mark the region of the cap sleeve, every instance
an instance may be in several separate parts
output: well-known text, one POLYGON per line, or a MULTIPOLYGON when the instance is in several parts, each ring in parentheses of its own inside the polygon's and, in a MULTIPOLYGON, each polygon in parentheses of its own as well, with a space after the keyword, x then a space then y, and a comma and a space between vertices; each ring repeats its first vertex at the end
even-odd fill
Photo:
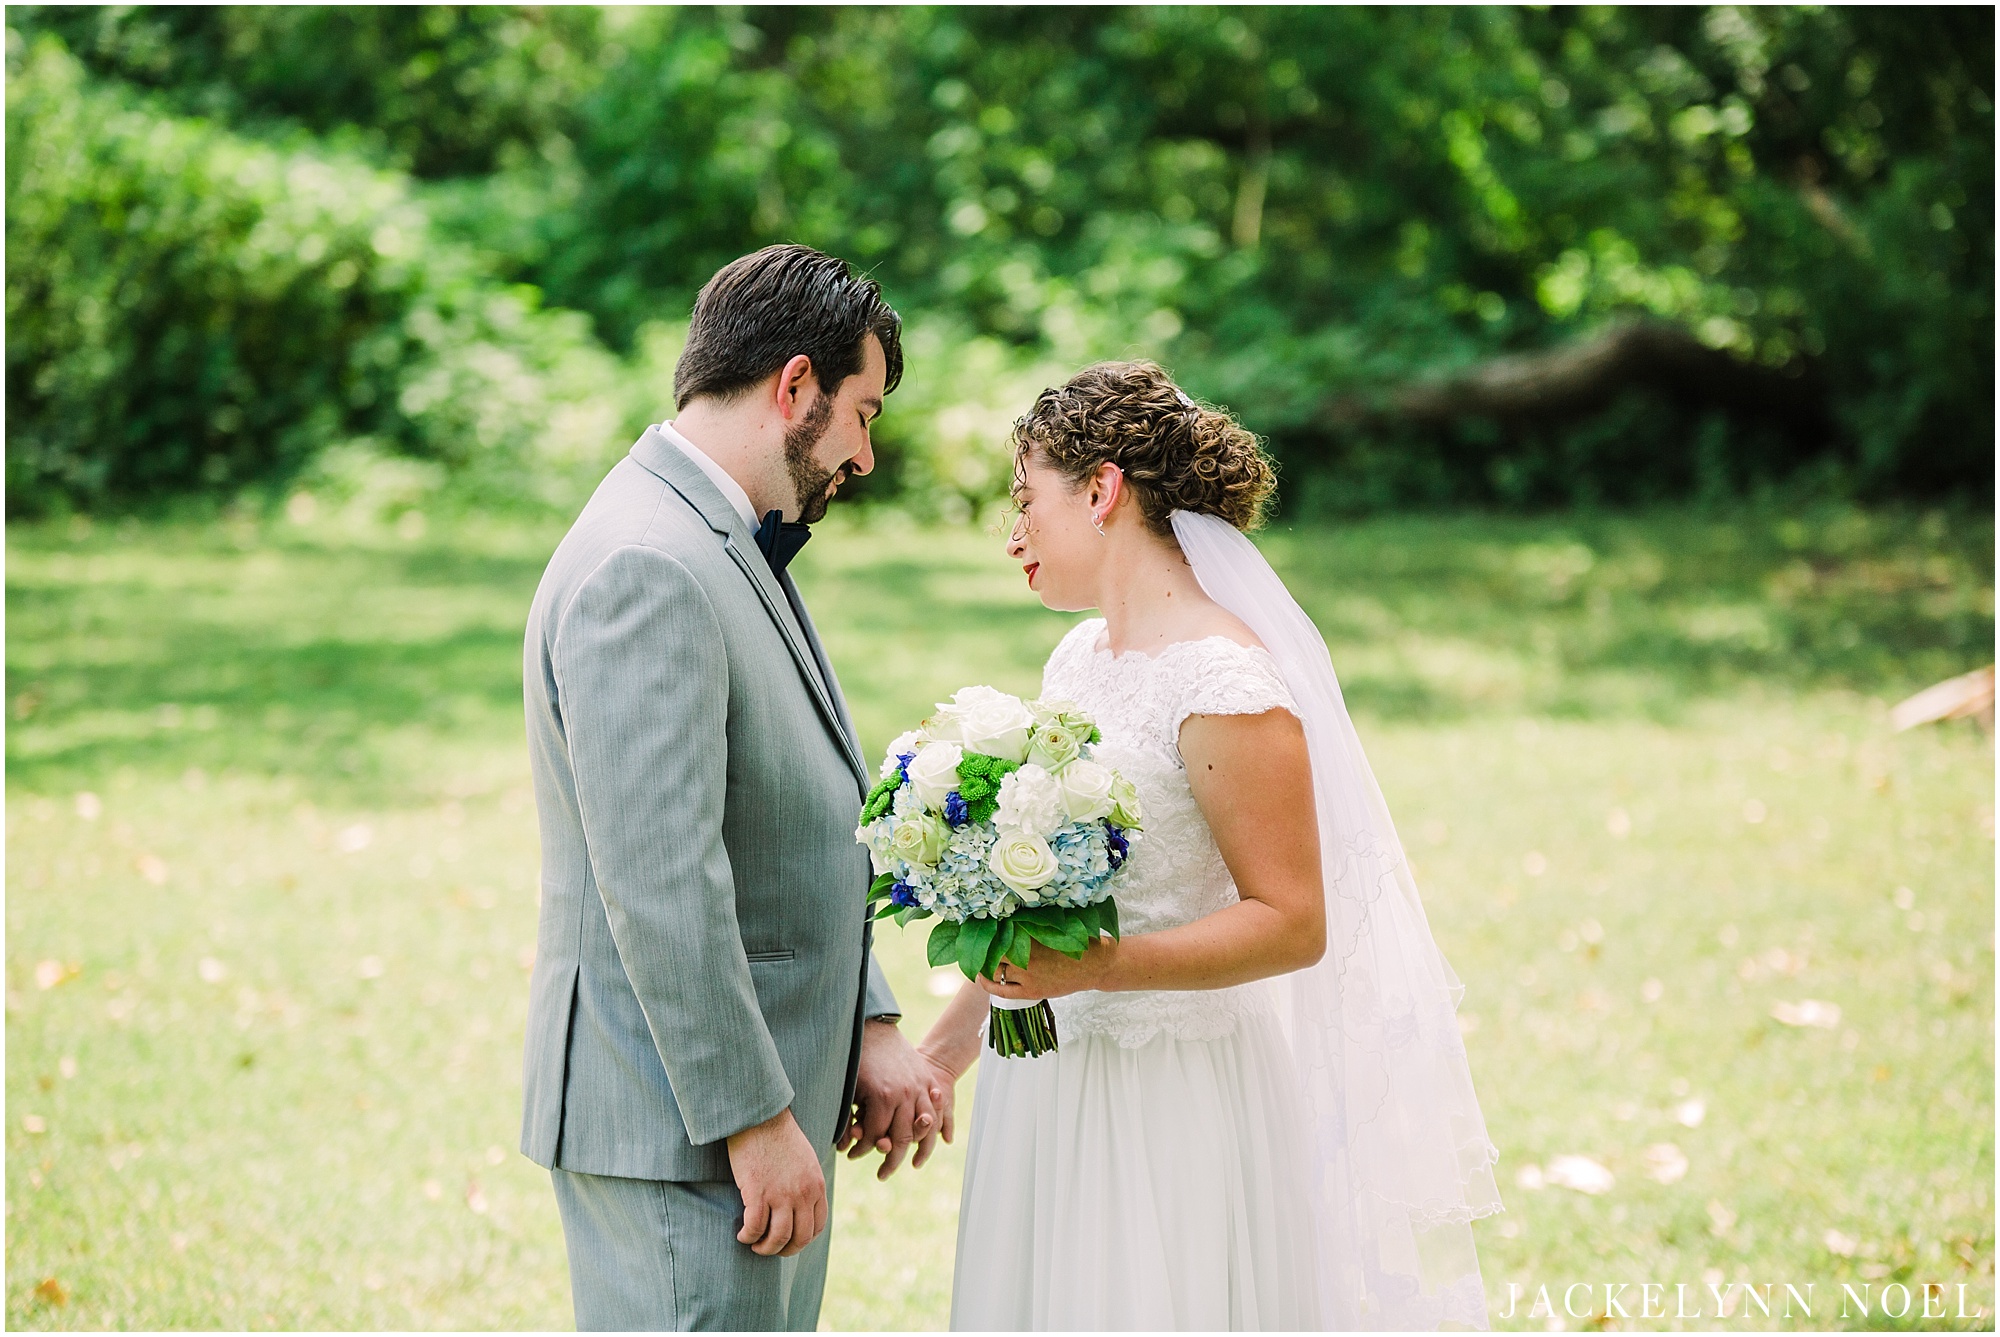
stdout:
POLYGON ((1259 714, 1281 708, 1297 716, 1299 710, 1271 655, 1260 647, 1247 647, 1222 637, 1215 637, 1190 645, 1177 668, 1177 690, 1169 728, 1176 739, 1182 723, 1190 715, 1226 715, 1259 714))

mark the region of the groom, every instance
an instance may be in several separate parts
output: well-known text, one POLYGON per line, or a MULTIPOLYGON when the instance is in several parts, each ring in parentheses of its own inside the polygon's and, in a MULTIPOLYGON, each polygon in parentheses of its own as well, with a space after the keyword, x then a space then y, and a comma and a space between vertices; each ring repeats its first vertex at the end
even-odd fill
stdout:
POLYGON ((524 656, 527 723, 543 851, 539 939, 527 1028, 522 1152, 551 1171, 568 1249, 579 1329, 814 1329, 824 1284, 834 1151, 883 1149, 887 1176, 914 1142, 921 1165, 948 1114, 953 1087, 900 1037, 897 1004, 872 956, 864 900, 870 868, 852 834, 869 779, 838 684, 785 566, 846 477, 873 468, 870 426, 901 376, 899 321, 873 282, 855 277, 843 261, 801 246, 774 246, 728 264, 701 290, 675 378, 677 420, 650 428, 600 485, 550 561, 530 611, 524 656))

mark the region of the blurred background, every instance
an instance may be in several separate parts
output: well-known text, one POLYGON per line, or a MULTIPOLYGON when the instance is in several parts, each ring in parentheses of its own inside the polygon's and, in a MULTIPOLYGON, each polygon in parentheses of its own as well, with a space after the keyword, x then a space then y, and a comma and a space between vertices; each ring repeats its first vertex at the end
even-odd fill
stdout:
MULTIPOLYGON (((1701 1287, 1710 1325, 1992 1327, 1993 764, 1988 725, 1890 707, 1993 660, 1993 16, 1990 8, 1374 9, 215 8, 10 6, 7 13, 7 1319, 16 1327, 555 1327, 568 1323, 567 1277, 547 1178, 513 1152, 537 862, 519 711, 520 628, 544 560, 590 489, 646 423, 671 414, 671 372, 695 290, 723 262, 769 241, 807 241, 873 272, 905 319, 908 372, 878 430, 882 466, 839 504, 797 566, 871 751, 968 681, 1029 693, 1069 618, 1043 611, 999 554, 1010 423, 1040 389, 1098 357, 1149 355, 1262 435, 1282 465, 1281 511, 1262 542, 1324 632, 1466 997, 1462 1018, 1511 1210, 1477 1229, 1501 1326, 1663 1327, 1605 1309, 1606 1279, 1701 1287), (1534 1286, 1598 1283, 1587 1313, 1530 1314, 1534 1286), (1784 1282, 1817 1284, 1815 1313, 1783 1317, 1784 1282)), ((954 1153, 914 1176, 841 1175, 827 1323, 852 1329, 943 1326, 960 1167, 954 1153)), ((918 940, 884 939, 914 1031, 941 1007, 918 940)))

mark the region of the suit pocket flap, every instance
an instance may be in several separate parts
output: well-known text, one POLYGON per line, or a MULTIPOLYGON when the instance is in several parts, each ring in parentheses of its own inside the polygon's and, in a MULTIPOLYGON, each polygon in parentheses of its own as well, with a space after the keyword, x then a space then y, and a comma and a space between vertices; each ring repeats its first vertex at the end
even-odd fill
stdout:
POLYGON ((746 957, 749 962, 756 963, 790 961, 795 959, 795 950, 786 948, 746 952, 746 957))

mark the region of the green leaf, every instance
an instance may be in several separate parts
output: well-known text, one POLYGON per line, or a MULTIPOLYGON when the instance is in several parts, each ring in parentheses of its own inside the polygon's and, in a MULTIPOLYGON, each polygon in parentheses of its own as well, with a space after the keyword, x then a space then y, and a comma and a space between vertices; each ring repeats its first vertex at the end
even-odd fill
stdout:
POLYGON ((897 880, 896 874, 885 872, 874 879, 869 889, 868 897, 871 901, 890 893, 897 880))
POLYGON ((1060 928, 1038 923, 1026 927, 1030 935, 1036 940, 1073 958, 1081 957, 1087 946, 1088 939, 1080 927, 1073 924, 1065 924, 1060 928))
POLYGON ((1032 948, 1032 935, 1025 925, 1014 925, 1014 933, 1006 954, 1006 959, 1024 968, 1029 965, 1032 948))
POLYGON ((990 978, 995 977, 999 971, 1000 964, 1017 933, 1015 925, 1002 921, 987 952, 980 972, 990 978))
POLYGON ((1087 938, 1093 939, 1101 933, 1101 919, 1097 903, 1079 908, 1076 912, 1077 919, 1087 938))
POLYGON ((1099 903, 1099 918, 1103 930, 1116 940, 1121 936, 1117 910, 1114 899, 1108 897, 1099 903))
POLYGON ((957 958, 961 971, 968 979, 977 977, 985 963, 988 951, 998 931, 999 923, 991 919, 974 919, 963 923, 958 936, 957 958))
POLYGON ((875 908, 872 917, 877 920, 885 919, 896 915, 900 908, 891 903, 885 902, 875 908))
POLYGON ((950 920, 941 920, 933 929, 927 942, 926 951, 928 964, 934 969, 956 960, 957 942, 961 928, 960 922, 950 920))

